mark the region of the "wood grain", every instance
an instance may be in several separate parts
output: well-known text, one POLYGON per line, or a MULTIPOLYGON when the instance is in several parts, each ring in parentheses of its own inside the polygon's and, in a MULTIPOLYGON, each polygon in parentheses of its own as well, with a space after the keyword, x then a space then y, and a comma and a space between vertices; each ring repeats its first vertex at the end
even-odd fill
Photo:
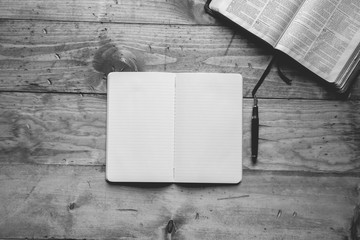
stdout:
POLYGON ((1 137, 0 158, 2 163, 25 163, 23 162, 50 164, 105 164, 105 139, 106 117, 106 96, 100 95, 95 96, 89 95, 38 94, 0 93, 1 105, 1 114, 0 127, 1 137))
POLYGON ((245 98, 243 116, 243 181, 238 185, 110 184, 105 181, 106 101, 106 74, 111 71, 130 70, 122 59, 129 56, 135 58, 140 71, 193 72, 238 72, 244 76, 244 97, 249 99, 251 91, 270 60, 271 48, 244 31, 218 21, 203 12, 204 0, 84 0, 58 1, 34 0, 20 1, 0 0, 0 239, 269 239, 355 239, 359 228, 357 218, 360 201, 360 76, 348 95, 339 95, 309 72, 290 59, 282 59, 281 66, 285 74, 293 80, 291 87, 283 83, 274 67, 258 92, 260 113, 259 161, 255 166, 250 163, 250 121, 252 101, 245 98), (171 234, 165 232, 170 219, 174 221, 171 234))
POLYGON ((214 24, 215 20, 209 15, 204 12, 204 6, 205 0, 149 0, 145 1, 137 0, 87 0, 67 1, 53 0, 55 1, 39 0, 14 1, 8 0, 1 0, 0 14, 1 18, 10 19, 29 19, 46 20, 69 21, 85 21, 108 22, 148 23, 163 24, 214 24))
MULTIPOLYGON (((114 49, 119 56, 126 51, 133 54, 141 71, 196 72, 234 72, 241 73, 244 78, 244 89, 245 97, 250 97, 252 89, 268 64, 270 57, 270 48, 243 32, 224 27, 214 26, 158 25, 80 23, 32 21, 2 21, 0 27, 0 91, 72 92, 87 92, 106 93, 106 80, 103 69, 94 69, 94 63, 95 57, 103 54, 105 50, 114 49)), ((275 66, 259 90, 258 96, 266 98, 337 99, 347 97, 337 95, 333 89, 329 89, 311 74, 293 62, 285 59, 281 66, 286 75, 293 79, 293 83, 290 87, 284 83, 277 74, 275 66)), ((352 89, 350 99, 360 99, 360 82, 359 78, 352 89)), ((115 61, 110 69, 120 70, 115 61)))
POLYGON ((87 166, 22 165, 0 165, 0 213, 2 217, 0 221, 0 238, 27 238, 44 239, 48 238, 103 239, 130 239, 134 238, 147 239, 170 239, 165 232, 165 227, 171 218, 176 225, 171 239, 236 239, 240 237, 246 239, 348 239, 350 226, 354 207, 359 201, 359 192, 360 180, 359 176, 346 176, 301 174, 292 172, 285 173, 245 171, 242 183, 238 185, 138 185, 134 184, 120 185, 113 185, 106 183, 103 168, 87 166))
MULTIPOLYGON (((354 101, 286 100, 260 100, 260 142, 259 163, 254 167, 250 162, 250 122, 252 106, 252 101, 245 99, 243 114, 243 160, 244 168, 271 170, 297 170, 333 172, 359 172, 360 168, 360 130, 359 126, 360 118, 360 101, 354 101)), ((15 164, 25 163, 46 164, 101 165, 105 163, 106 115, 106 96, 100 95, 13 93, 0 93, 0 164, 10 163, 15 164)))

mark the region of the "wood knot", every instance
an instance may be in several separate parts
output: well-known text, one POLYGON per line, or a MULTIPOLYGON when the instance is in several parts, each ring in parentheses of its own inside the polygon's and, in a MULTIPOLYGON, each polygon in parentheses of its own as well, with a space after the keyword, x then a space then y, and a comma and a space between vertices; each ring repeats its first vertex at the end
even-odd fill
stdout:
POLYGON ((167 233, 170 233, 175 232, 175 224, 173 220, 169 220, 169 222, 167 224, 166 229, 167 233))
POLYGON ((110 43, 104 45, 96 51, 93 61, 93 65, 94 69, 105 74, 106 77, 110 72, 128 72, 139 71, 139 63, 135 54, 128 50, 124 48, 120 48, 110 43))
POLYGON ((71 210, 72 210, 76 207, 76 203, 70 203, 68 207, 70 211, 71 210))

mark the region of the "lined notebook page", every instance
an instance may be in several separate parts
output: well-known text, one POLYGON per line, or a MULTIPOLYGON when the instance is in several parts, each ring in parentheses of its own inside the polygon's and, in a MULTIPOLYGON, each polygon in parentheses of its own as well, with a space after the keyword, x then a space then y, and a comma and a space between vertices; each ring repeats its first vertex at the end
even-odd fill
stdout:
POLYGON ((175 172, 175 182, 181 182, 220 183, 238 183, 242 177, 242 77, 238 74, 202 74, 177 74, 176 78, 175 125, 175 156, 174 160, 175 172))
POLYGON ((107 138, 106 155, 107 153, 106 176, 107 180, 117 182, 173 182, 173 176, 174 132, 174 111, 175 75, 168 73, 110 73, 108 77, 108 97, 107 101, 108 105, 107 114, 107 138))

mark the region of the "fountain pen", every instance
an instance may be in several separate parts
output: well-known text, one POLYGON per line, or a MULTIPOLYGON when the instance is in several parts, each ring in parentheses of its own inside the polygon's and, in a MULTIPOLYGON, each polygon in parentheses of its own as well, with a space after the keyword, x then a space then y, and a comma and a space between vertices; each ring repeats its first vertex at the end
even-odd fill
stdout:
POLYGON ((252 153, 251 154, 252 163, 255 164, 256 164, 257 159, 258 155, 258 149, 259 131, 259 123, 258 110, 257 99, 255 95, 254 96, 254 100, 252 113, 251 126, 251 149, 252 153))

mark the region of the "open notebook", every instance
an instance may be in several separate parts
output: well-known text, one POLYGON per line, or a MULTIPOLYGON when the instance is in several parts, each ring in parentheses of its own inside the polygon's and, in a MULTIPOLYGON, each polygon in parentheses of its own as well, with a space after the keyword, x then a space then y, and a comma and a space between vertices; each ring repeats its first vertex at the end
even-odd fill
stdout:
POLYGON ((198 73, 177 73, 133 72, 109 73, 108 80, 106 166, 106 179, 111 182, 177 182, 200 183, 237 183, 241 181, 242 172, 242 77, 238 74, 198 73))

